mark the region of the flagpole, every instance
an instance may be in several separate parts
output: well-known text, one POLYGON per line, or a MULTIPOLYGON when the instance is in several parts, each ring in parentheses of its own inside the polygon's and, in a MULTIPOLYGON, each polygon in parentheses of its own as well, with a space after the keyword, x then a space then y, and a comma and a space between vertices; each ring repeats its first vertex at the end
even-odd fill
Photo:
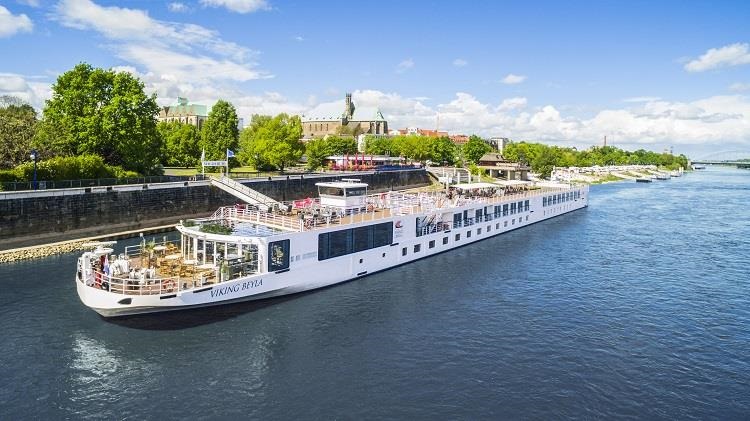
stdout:
POLYGON ((204 166, 205 158, 205 148, 203 148, 202 151, 201 159, 202 169, 202 175, 204 179, 205 177, 205 164, 204 166))
POLYGON ((226 149, 226 175, 229 179, 229 149, 226 149))

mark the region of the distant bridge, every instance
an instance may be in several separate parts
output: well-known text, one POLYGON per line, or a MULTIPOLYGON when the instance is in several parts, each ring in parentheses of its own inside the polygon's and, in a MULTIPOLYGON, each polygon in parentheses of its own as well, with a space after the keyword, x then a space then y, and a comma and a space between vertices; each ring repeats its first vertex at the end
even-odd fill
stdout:
POLYGON ((736 166, 739 168, 750 168, 750 151, 740 151, 734 150, 732 151, 725 151, 715 152, 698 159, 692 161, 693 164, 723 165, 732 166, 736 166))

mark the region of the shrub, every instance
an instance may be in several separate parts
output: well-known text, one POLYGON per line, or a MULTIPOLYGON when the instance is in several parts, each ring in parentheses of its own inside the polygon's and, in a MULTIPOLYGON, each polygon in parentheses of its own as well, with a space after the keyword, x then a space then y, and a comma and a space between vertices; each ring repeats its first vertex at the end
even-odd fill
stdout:
MULTIPOLYGON (((120 178, 139 177, 139 174, 132 171, 127 171, 118 166, 106 165, 101 157, 96 155, 80 155, 82 156, 62 157, 57 157, 42 161, 37 163, 37 180, 61 180, 84 179, 107 178, 120 178)), ((33 162, 26 162, 16 167, 13 171, 16 175, 16 181, 33 180, 34 165, 33 162)))
POLYGON ((19 179, 18 172, 14 169, 10 169, 12 170, 0 170, 0 183, 9 182, 13 182, 20 181, 19 179))

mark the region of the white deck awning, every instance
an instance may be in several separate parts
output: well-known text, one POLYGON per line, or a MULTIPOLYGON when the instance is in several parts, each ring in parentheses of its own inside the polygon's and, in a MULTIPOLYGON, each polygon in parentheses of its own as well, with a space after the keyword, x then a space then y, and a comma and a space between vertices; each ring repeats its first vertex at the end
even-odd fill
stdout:
POLYGON ((451 187, 453 187, 457 189, 464 190, 478 189, 489 188, 497 188, 497 185, 490 183, 479 182, 477 183, 470 183, 456 184, 451 187))

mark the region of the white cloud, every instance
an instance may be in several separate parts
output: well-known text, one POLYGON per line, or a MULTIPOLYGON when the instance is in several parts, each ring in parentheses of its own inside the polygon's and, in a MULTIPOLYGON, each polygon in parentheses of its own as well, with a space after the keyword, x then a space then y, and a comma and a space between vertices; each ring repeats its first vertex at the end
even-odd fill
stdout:
POLYGON ((750 90, 750 83, 735 83, 731 85, 730 85, 729 89, 732 91, 737 92, 747 91, 750 90))
POLYGON ((742 65, 750 63, 750 45, 747 43, 735 43, 723 47, 710 49, 698 58, 690 61, 684 66, 685 70, 692 72, 701 72, 722 67, 742 65))
POLYGON ((185 13, 189 11, 190 10, 188 6, 183 3, 179 2, 172 2, 168 4, 168 10, 174 13, 185 13))
POLYGON ((10 73, 0 73, 0 95, 6 95, 16 97, 28 103, 38 109, 42 110, 45 100, 51 98, 51 89, 49 83, 39 81, 38 78, 31 77, 10 73))
POLYGON ((300 42, 304 41, 304 37, 300 36, 295 36, 294 39, 295 40, 299 42, 300 42))
POLYGON ((39 7, 40 3, 39 4, 39 0, 16 0, 17 3, 28 6, 33 7, 39 7))
POLYGON ((510 73, 502 79, 502 83, 507 84, 518 84, 523 82, 528 78, 524 75, 517 75, 510 73))
POLYGON ((257 69, 252 59, 257 54, 243 46, 222 39, 218 32, 198 25, 167 22, 153 19, 144 10, 101 6, 89 0, 64 0, 55 5, 56 20, 68 27, 98 32, 113 43, 104 47, 112 49, 112 53, 130 65, 123 68, 141 77, 148 88, 163 98, 173 98, 177 96, 187 96, 196 92, 211 92, 217 90, 214 86, 271 77, 266 73, 257 69))
POLYGON ((409 58, 402 61, 397 65, 396 72, 398 73, 402 73, 413 68, 415 64, 413 60, 409 58))
MULTIPOLYGON (((396 93, 386 93, 374 90, 353 91, 353 98, 357 106, 379 107, 387 119, 391 128, 415 127, 434 128, 439 117, 440 129, 453 133, 476 134, 487 136, 504 136, 535 141, 556 142, 567 145, 584 146, 600 143, 602 136, 606 135, 617 140, 618 145, 661 149, 664 144, 683 145, 724 145, 728 142, 750 146, 750 99, 740 95, 711 97, 689 102, 672 102, 660 100, 638 102, 627 108, 600 110, 590 117, 583 118, 564 114, 557 106, 549 105, 528 109, 528 99, 520 97, 503 99, 499 104, 483 103, 471 94, 459 91, 451 101, 431 106, 416 98, 405 98, 396 93)), ((341 106, 341 100, 317 105, 319 109, 338 110, 341 106)))
POLYGON ((621 101, 629 103, 650 102, 657 101, 661 99, 660 97, 646 96, 640 96, 638 97, 633 97, 625 98, 621 101))
POLYGON ((464 67, 468 65, 468 62, 465 60, 460 58, 456 58, 458 59, 453 60, 452 64, 456 67, 464 67))
POLYGON ((498 110, 502 111, 509 110, 521 109, 526 107, 527 103, 527 98, 523 97, 516 97, 504 99, 500 105, 499 104, 498 110))
POLYGON ((266 0, 200 0, 202 5, 210 7, 223 7, 231 11, 244 14, 255 12, 261 10, 269 10, 270 7, 266 0))
POLYGON ((33 22, 24 14, 14 15, 6 8, 0 5, 0 38, 9 37, 20 32, 31 32, 33 29, 33 22))

